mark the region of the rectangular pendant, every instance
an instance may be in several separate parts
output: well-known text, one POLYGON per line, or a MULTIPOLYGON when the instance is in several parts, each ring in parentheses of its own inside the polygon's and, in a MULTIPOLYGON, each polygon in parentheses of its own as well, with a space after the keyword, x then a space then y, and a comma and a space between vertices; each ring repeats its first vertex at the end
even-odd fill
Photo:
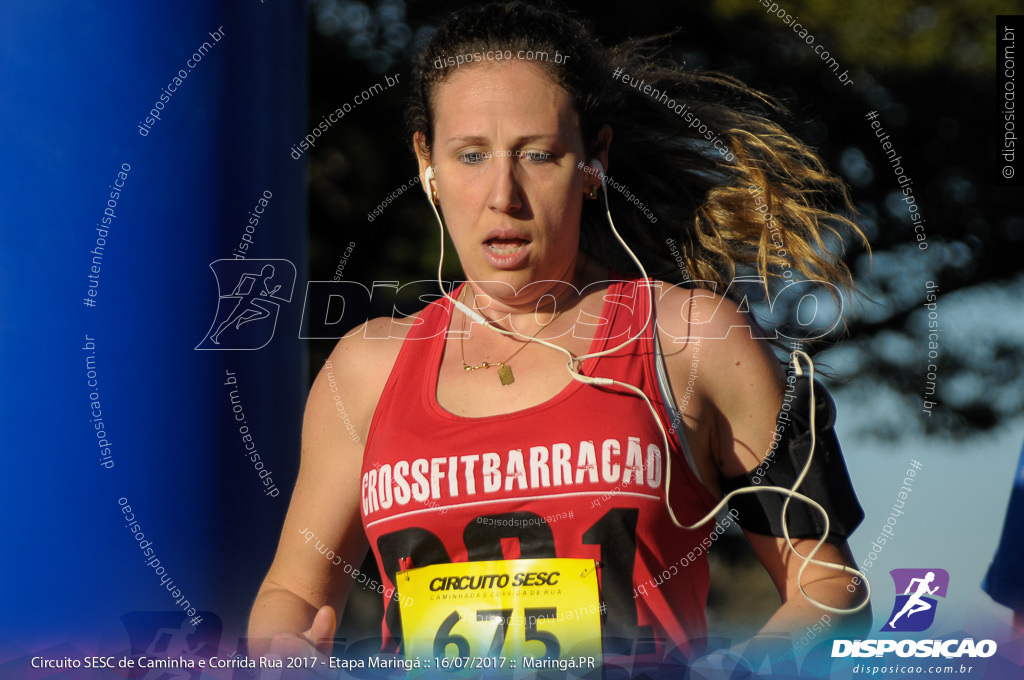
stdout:
POLYGON ((503 386, 511 385, 515 380, 511 367, 507 365, 501 365, 498 370, 498 376, 503 386))

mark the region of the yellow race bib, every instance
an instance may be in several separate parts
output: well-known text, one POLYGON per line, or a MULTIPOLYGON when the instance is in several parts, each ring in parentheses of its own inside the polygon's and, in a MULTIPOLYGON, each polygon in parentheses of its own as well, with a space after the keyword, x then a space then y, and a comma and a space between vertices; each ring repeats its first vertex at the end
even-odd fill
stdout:
POLYGON ((536 669, 568 670, 581 677, 590 669, 601 667, 601 619, 596 568, 593 560, 544 558, 438 564, 397 573, 396 583, 400 596, 414 604, 400 609, 406 659, 420 659, 425 670, 468 677, 486 675, 519 676, 536 673, 536 669))

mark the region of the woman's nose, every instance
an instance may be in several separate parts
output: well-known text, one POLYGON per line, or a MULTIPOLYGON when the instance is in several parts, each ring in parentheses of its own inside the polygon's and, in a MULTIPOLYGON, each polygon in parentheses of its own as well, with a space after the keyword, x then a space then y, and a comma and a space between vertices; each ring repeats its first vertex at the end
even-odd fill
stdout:
POLYGON ((510 155, 494 157, 491 162, 493 163, 492 170, 493 175, 491 189, 488 201, 488 207, 493 210, 504 213, 514 213, 522 207, 522 198, 521 194, 522 188, 516 178, 516 156, 510 155))

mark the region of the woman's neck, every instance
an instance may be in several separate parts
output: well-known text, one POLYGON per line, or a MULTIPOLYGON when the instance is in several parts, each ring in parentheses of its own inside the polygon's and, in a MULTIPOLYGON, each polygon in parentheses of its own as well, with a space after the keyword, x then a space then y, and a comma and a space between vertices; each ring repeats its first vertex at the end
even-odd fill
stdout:
POLYGON ((570 280, 546 281, 547 286, 529 285, 532 294, 526 299, 501 298, 487 294, 475 281, 467 281, 458 300, 480 314, 494 325, 523 334, 529 335, 540 326, 548 325, 557 315, 564 315, 581 303, 585 289, 593 283, 607 278, 607 271, 603 266, 581 253, 571 273, 570 280))

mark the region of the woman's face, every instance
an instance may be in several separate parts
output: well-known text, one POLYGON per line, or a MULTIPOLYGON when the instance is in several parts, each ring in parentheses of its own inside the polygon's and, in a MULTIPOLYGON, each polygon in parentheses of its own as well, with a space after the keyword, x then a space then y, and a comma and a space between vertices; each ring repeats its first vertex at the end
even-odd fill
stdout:
POLYGON ((446 223, 468 279, 499 304, 519 306, 531 303, 547 292, 555 292, 559 281, 573 283, 578 258, 582 201, 586 190, 595 181, 576 166, 582 161, 588 165, 577 116, 569 95, 538 67, 523 60, 503 63, 485 63, 459 69, 437 88, 434 99, 435 128, 431 159, 436 171, 436 188, 446 223), (516 296, 528 283, 547 282, 536 285, 516 296))

